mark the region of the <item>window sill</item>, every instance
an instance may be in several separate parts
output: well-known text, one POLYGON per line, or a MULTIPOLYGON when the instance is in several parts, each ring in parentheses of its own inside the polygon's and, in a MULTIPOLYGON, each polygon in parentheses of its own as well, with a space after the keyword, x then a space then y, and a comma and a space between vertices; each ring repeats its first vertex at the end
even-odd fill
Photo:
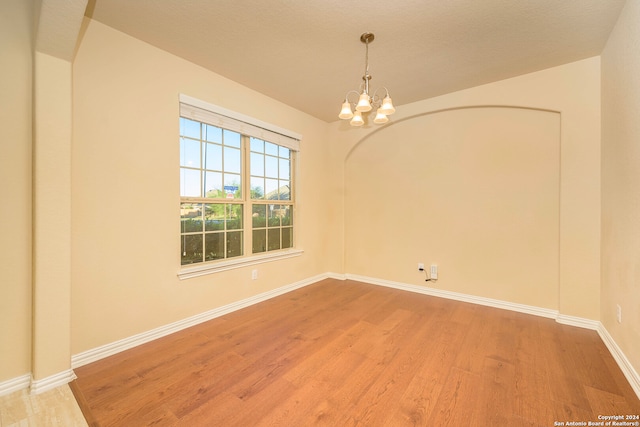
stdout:
POLYGON ((249 266, 284 259, 300 256, 304 251, 300 249, 289 250, 234 259, 218 262, 200 264, 196 266, 182 268, 177 274, 178 278, 182 280, 220 272, 249 266))

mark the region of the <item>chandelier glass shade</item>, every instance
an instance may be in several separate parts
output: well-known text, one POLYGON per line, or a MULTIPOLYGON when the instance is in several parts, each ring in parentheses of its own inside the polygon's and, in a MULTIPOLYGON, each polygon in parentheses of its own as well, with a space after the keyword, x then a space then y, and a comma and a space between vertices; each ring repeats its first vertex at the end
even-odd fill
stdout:
POLYGON ((374 40, 374 34, 370 33, 363 33, 359 40, 366 45, 365 61, 365 72, 362 78, 362 82, 358 91, 354 90, 349 91, 346 95, 338 118, 345 120, 350 120, 351 126, 362 126, 364 123, 363 113, 367 113, 375 108, 376 114, 373 122, 377 124, 382 124, 388 122, 388 116, 394 113, 395 109, 388 91, 385 87, 379 88, 372 93, 370 92, 369 83, 372 77, 369 73, 368 54, 368 44, 374 40), (378 95, 379 90, 383 90, 384 98, 378 95))

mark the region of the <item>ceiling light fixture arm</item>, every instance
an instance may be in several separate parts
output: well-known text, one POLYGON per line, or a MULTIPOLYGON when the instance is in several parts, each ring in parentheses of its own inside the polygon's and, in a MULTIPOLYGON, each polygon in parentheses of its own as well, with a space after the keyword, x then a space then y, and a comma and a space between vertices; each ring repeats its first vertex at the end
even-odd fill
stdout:
POLYGON ((381 106, 383 102, 383 99, 389 97, 389 92, 387 88, 385 87, 378 87, 370 97, 373 108, 377 108, 381 106), (378 95, 379 91, 380 93, 384 92, 384 96, 382 97, 378 95))

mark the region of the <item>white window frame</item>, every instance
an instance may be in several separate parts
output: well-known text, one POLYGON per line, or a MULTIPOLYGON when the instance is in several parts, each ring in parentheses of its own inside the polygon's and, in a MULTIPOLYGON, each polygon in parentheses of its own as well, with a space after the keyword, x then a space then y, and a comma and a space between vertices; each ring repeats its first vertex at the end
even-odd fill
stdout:
MULTIPOLYGON (((237 132, 242 134, 271 142, 286 147, 299 154, 302 135, 250 117, 206 102, 180 93, 179 101, 180 109, 179 116, 237 132)), ((300 256, 304 251, 296 247, 297 235, 297 230, 294 234, 294 244, 292 248, 253 255, 245 255, 228 259, 181 266, 177 274, 180 280, 186 279, 253 265, 300 256)), ((293 208, 293 223, 295 228, 299 230, 297 209, 293 208)), ((291 172, 293 181, 297 181, 297 162, 293 162, 293 167, 291 172)), ((244 183, 249 174, 244 169, 242 173, 244 183)), ((247 222, 245 221, 244 233, 250 233, 252 229, 246 227, 247 222)), ((251 217, 245 211, 244 218, 251 217)), ((244 197, 251 197, 247 192, 244 197)), ((245 206, 250 205, 250 198, 248 202, 245 206)), ((245 247, 245 251, 252 249, 245 247)))

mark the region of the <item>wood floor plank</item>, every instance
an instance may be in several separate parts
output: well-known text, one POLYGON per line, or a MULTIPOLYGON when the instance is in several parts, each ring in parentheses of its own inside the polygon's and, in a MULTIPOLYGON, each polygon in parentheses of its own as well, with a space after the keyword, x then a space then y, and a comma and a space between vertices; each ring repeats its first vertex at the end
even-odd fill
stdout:
POLYGON ((340 329, 332 329, 325 334, 322 338, 315 342, 316 345, 310 346, 307 353, 300 355, 300 361, 283 375, 287 380, 300 387, 304 385, 307 381, 313 380, 318 372, 323 369, 326 365, 341 357, 344 352, 345 347, 349 347, 351 342, 362 332, 367 331, 368 324, 363 322, 359 322, 354 325, 344 330, 340 329))
POLYGON ((77 369, 77 383, 95 425, 114 427, 156 425, 292 426, 313 425, 342 426, 483 426, 487 425, 550 426, 556 421, 594 421, 602 413, 640 414, 640 403, 596 332, 558 324, 554 320, 355 282, 329 279, 229 314, 77 369))
MULTIPOLYGON (((547 371, 553 374, 553 380, 550 390, 550 399, 558 404, 553 406, 558 410, 563 410, 556 413, 576 416, 591 410, 583 385, 582 381, 592 379, 588 377, 583 379, 579 376, 589 372, 575 366, 576 362, 582 357, 575 355, 576 350, 571 339, 566 336, 566 325, 550 325, 542 330, 542 341, 546 346, 548 354, 545 358, 547 371)), ((582 334, 582 331, 576 328, 575 334, 582 334)))
POLYGON ((164 401, 167 407, 180 418, 192 412, 220 394, 226 393, 225 388, 220 386, 221 383, 229 384, 234 382, 230 378, 235 376, 235 372, 248 366, 247 362, 240 356, 231 352, 220 353, 220 357, 214 358, 209 362, 195 364, 190 372, 184 372, 180 381, 175 383, 169 388, 156 391, 156 399, 164 401))
POLYGON ((186 427, 197 426, 241 426, 238 423, 238 418, 242 412, 251 410, 246 403, 233 394, 225 392, 221 392, 204 401, 198 406, 193 408, 193 410, 181 416, 176 426, 182 426, 186 427))
POLYGON ((418 375, 414 376, 400 399, 397 409, 392 414, 385 422, 385 426, 391 427, 408 425, 413 426, 427 426, 445 382, 443 378, 439 377, 437 374, 426 377, 418 375))
POLYGON ((280 399, 284 400, 288 397, 296 393, 297 389, 291 383, 280 377, 279 377, 270 382, 269 388, 263 388, 256 390, 253 394, 239 397, 245 403, 246 409, 238 412, 230 424, 225 425, 250 426, 255 425, 257 420, 263 417, 263 414, 268 414, 275 409, 280 407, 280 399), (260 417, 256 417, 256 414, 260 414, 260 417), (277 401, 275 398, 277 395, 277 401))
POLYGON ((534 318, 527 322, 523 322, 517 331, 517 339, 515 351, 514 374, 513 382, 514 386, 514 413, 520 424, 525 425, 553 425, 554 416, 549 399, 551 381, 545 359, 550 354, 546 348, 545 342, 541 340, 541 334, 540 329, 541 325, 551 325, 555 324, 554 320, 542 318, 534 318))
POLYGON ((416 337, 416 341, 424 343, 423 347, 426 351, 421 354, 421 361, 416 361, 413 377, 405 389, 397 408, 391 417, 387 419, 385 425, 392 426, 412 425, 419 426, 428 426, 429 421, 448 376, 450 370, 454 365, 456 357, 459 353, 455 349, 460 347, 468 331, 461 327, 459 328, 452 327, 453 323, 430 322, 425 324, 427 328, 423 332, 421 337, 416 337), (448 343, 441 346, 437 343, 448 343))
POLYGON ((351 387, 343 388, 344 378, 366 378, 365 382, 360 389, 355 390, 356 395, 366 390, 368 380, 362 373, 372 368, 375 363, 360 354, 347 350, 341 357, 327 360, 326 364, 318 370, 317 375, 309 379, 292 395, 262 418, 257 425, 265 426, 274 425, 340 425, 334 423, 335 418, 345 411, 354 395, 354 389, 351 387))
POLYGON ((440 425, 460 426, 465 425, 469 426, 486 425, 489 419, 493 425, 492 414, 480 413, 476 412, 477 400, 472 398, 481 387, 481 375, 468 372, 455 367, 450 370, 443 388, 436 403, 436 409, 432 412, 427 425, 439 426, 440 425))
POLYGON ((357 419, 363 425, 372 425, 377 424, 381 425, 389 419, 393 417, 400 407, 404 394, 414 378, 416 365, 421 363, 427 350, 427 347, 417 347, 407 345, 408 340, 399 342, 399 352, 390 352, 389 358, 384 361, 385 369, 380 369, 380 364, 375 368, 379 370, 377 378, 371 385, 364 396, 356 402, 358 407, 362 408, 357 419))

